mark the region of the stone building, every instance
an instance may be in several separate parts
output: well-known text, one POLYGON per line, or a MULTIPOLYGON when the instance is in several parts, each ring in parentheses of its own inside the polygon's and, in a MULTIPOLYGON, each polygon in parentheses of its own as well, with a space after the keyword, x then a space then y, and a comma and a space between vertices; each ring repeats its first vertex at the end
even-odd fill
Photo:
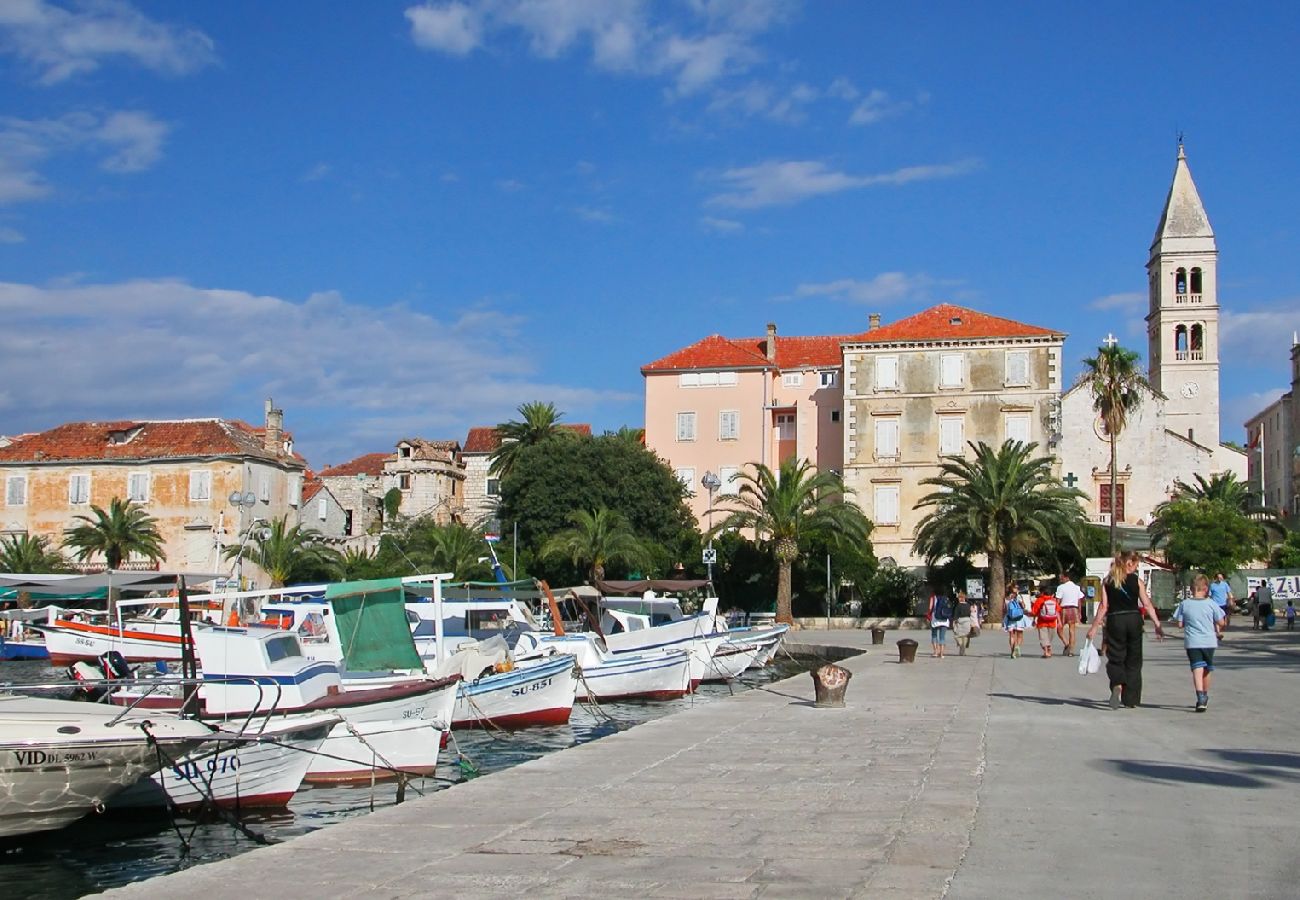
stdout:
POLYGON ((749 463, 760 463, 774 469, 791 456, 807 460, 821 470, 841 471, 843 463, 843 439, 840 343, 855 336, 778 336, 776 324, 769 324, 763 338, 728 338, 714 334, 641 367, 645 383, 645 445, 665 460, 692 492, 689 503, 698 521, 704 526, 710 498, 701 481, 707 472, 718 476, 720 485, 713 498, 737 492, 735 477, 749 463))
MULTIPOLYGON (((497 526, 500 499, 498 478, 490 473, 492 455, 502 443, 498 430, 495 426, 479 426, 470 428, 460 454, 464 467, 463 498, 463 521, 468 525, 486 530, 497 526)), ((560 424, 559 428, 581 437, 590 437, 592 433, 590 424, 584 423, 560 424)))
POLYGON ((1293 334, 1293 342, 1290 353, 1291 373, 1290 389, 1276 401, 1249 419, 1245 424, 1248 442, 1249 483, 1252 491, 1264 505, 1278 510, 1295 520, 1300 518, 1300 408, 1300 338, 1293 334))
POLYGON ((1157 506, 1171 497, 1176 480, 1191 484, 1195 477, 1231 472, 1244 481, 1247 477, 1246 456, 1238 449, 1221 444, 1219 418, 1219 299, 1217 291, 1217 247, 1215 237, 1180 144, 1171 186, 1151 245, 1147 264, 1149 293, 1148 332, 1148 380, 1152 387, 1118 439, 1115 498, 1110 497, 1110 452, 1108 438, 1094 409, 1094 398, 1085 384, 1079 382, 1061 398, 1062 439, 1058 451, 1063 481, 1085 493, 1084 509, 1095 523, 1108 524, 1113 515, 1118 524, 1147 527, 1157 506))
MULTIPOLYGON (((137 420, 68 423, 15 441, 0 449, 0 480, 4 485, 0 527, 5 535, 28 534, 45 536, 57 547, 81 516, 91 515, 91 505, 107 508, 115 497, 137 504, 156 520, 169 568, 211 572, 228 571, 232 566, 223 557, 225 547, 238 544, 257 521, 287 517, 297 522, 305 462, 293 451, 291 435, 283 429, 283 413, 267 402, 263 427, 227 419, 137 420), (230 502, 237 495, 243 503, 230 502)), ((253 566, 246 562, 242 572, 259 580, 253 566)))
POLYGON ((299 509, 299 525, 305 529, 315 530, 332 543, 341 547, 345 545, 364 546, 365 535, 354 535, 354 517, 351 510, 344 508, 332 491, 317 477, 309 476, 303 482, 302 499, 299 509))
POLYGON ((368 536, 376 539, 382 528, 383 520, 384 466, 392 454, 381 452, 363 455, 345 463, 323 469, 316 477, 328 490, 343 511, 345 519, 343 530, 347 536, 368 536))
POLYGON ((400 515, 411 518, 431 517, 439 524, 463 521, 465 467, 460 457, 460 443, 453 440, 434 441, 417 438, 398 440, 395 454, 389 456, 384 462, 383 479, 385 492, 395 486, 401 493, 400 515))
POLYGON ((900 566, 921 566, 925 560, 912 550, 916 527, 929 509, 916 509, 917 501, 934 490, 920 481, 939 474, 944 459, 969 456, 971 443, 1001 444, 1006 440, 1037 443, 1045 454, 1056 437, 1056 402, 1061 390, 1063 333, 944 303, 885 326, 873 315, 871 330, 843 342, 844 480, 854 499, 875 524, 871 539, 878 558, 891 558, 900 566))

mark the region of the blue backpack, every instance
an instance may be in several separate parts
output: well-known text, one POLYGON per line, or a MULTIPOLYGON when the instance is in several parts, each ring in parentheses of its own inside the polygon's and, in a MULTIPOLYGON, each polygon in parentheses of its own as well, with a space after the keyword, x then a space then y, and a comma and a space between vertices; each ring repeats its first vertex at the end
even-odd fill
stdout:
POLYGON ((951 601, 947 596, 941 594, 936 596, 933 611, 933 620, 940 621, 951 620, 953 611, 951 601))
POLYGON ((1012 599, 1007 603, 1006 615, 1008 622, 1012 623, 1020 621, 1024 616, 1023 606, 1018 599, 1012 599))

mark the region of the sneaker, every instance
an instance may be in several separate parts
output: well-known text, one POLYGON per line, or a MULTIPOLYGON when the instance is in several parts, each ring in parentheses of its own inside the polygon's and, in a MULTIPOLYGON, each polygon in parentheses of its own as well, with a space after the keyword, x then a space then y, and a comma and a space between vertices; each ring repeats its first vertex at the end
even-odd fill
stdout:
POLYGON ((1197 696, 1196 712, 1205 712, 1208 706, 1208 692, 1199 692, 1197 696))
POLYGON ((1121 686, 1117 685, 1112 687, 1109 702, 1110 709, 1115 710, 1119 709, 1121 704, 1121 686))

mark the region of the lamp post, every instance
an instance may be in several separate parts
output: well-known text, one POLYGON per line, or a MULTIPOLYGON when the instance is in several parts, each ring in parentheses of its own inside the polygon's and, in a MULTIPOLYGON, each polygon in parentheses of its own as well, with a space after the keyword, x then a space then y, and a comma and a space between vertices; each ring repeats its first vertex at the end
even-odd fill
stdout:
POLYGON ((712 585, 712 573, 714 561, 716 557, 712 540, 712 517, 714 492, 722 485, 719 477, 711 471, 706 471, 701 480, 701 484, 708 492, 708 509, 706 515, 707 527, 710 531, 708 545, 704 553, 708 574, 708 581, 712 585))
POLYGON ((251 491, 242 491, 236 490, 231 492, 227 501, 238 510, 238 518, 237 533, 241 538, 240 548, 235 561, 234 574, 237 579, 237 585, 236 590, 243 590, 242 569, 243 543, 247 538, 244 525, 244 511, 253 507, 257 501, 256 495, 251 491))

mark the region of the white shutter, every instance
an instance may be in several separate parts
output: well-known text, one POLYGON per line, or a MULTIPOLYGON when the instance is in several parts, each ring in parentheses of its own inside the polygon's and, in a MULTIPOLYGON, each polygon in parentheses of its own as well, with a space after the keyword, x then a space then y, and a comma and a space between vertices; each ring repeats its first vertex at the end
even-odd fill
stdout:
POLYGON ((696 414, 693 412, 681 412, 677 414, 677 441, 694 441, 696 438, 696 414))
POLYGON ((718 492, 721 495, 734 495, 739 493, 740 482, 739 481, 740 468, 736 466, 721 466, 719 469, 719 479, 721 483, 718 492))
POLYGON ((718 382, 720 386, 735 386, 738 382, 738 377, 736 372, 732 371, 719 372, 719 377, 718 382))
POLYGON ((327 504, 327 498, 323 496, 317 500, 317 510, 318 518, 323 521, 326 520, 328 511, 327 504))
POLYGON ((719 377, 717 372, 702 372, 699 376, 699 385, 702 387, 713 387, 718 385, 719 377))
POLYGON ((875 454, 877 458, 897 458, 899 454, 900 423, 897 417, 882 417, 875 420, 875 454))
POLYGON ((734 410, 724 410, 719 413, 719 440, 737 440, 739 436, 739 412, 734 410))
POLYGON ((940 455, 961 455, 964 447, 964 420, 962 416, 946 415, 940 417, 940 455))
POLYGON ((299 475, 291 475, 289 479, 289 496, 288 501, 291 506, 297 507, 301 504, 302 477, 299 475))
POLYGON ((26 506, 26 476, 9 476, 6 481, 6 506, 26 506))
POLYGON ((1030 443, 1030 419, 1028 414, 1008 414, 1005 418, 1005 440, 1026 444, 1030 443))
POLYGON ((876 390, 896 390, 898 385, 898 358, 894 356, 876 358, 876 390))
POLYGON ((786 388, 797 388, 802 387, 803 381, 803 376, 802 372, 789 372, 782 375, 782 386, 786 388))
POLYGON ((698 387, 700 383, 700 377, 698 373, 681 373, 679 376, 679 387, 684 388, 691 388, 698 387))
POLYGON ((261 475, 259 482, 259 499, 264 503, 270 503, 270 475, 261 475))
POLYGON ((899 520, 899 487, 895 485, 883 486, 876 486, 874 493, 875 519, 876 524, 897 524, 899 520))
POLYGON ((69 485, 69 503, 76 505, 85 504, 89 502, 90 485, 90 476, 87 474, 75 474, 70 476, 69 485))
POLYGON ((1006 351, 1006 384, 1010 386, 1024 386, 1029 384, 1029 351, 1018 350, 1020 351, 1006 351))
POLYGON ((961 354, 942 354, 941 359, 941 374, 940 385, 946 387, 955 387, 963 385, 963 359, 961 354))
POLYGON ((689 493, 693 494, 695 490, 695 469, 692 467, 682 467, 675 470, 676 476, 689 493))
POLYGON ((149 475, 147 472, 138 472, 136 473, 130 473, 128 477, 128 499, 133 502, 144 503, 148 501, 149 475))
POLYGON ((211 472, 206 470, 191 470, 189 478, 189 500, 194 501, 206 501, 211 499, 211 472))

